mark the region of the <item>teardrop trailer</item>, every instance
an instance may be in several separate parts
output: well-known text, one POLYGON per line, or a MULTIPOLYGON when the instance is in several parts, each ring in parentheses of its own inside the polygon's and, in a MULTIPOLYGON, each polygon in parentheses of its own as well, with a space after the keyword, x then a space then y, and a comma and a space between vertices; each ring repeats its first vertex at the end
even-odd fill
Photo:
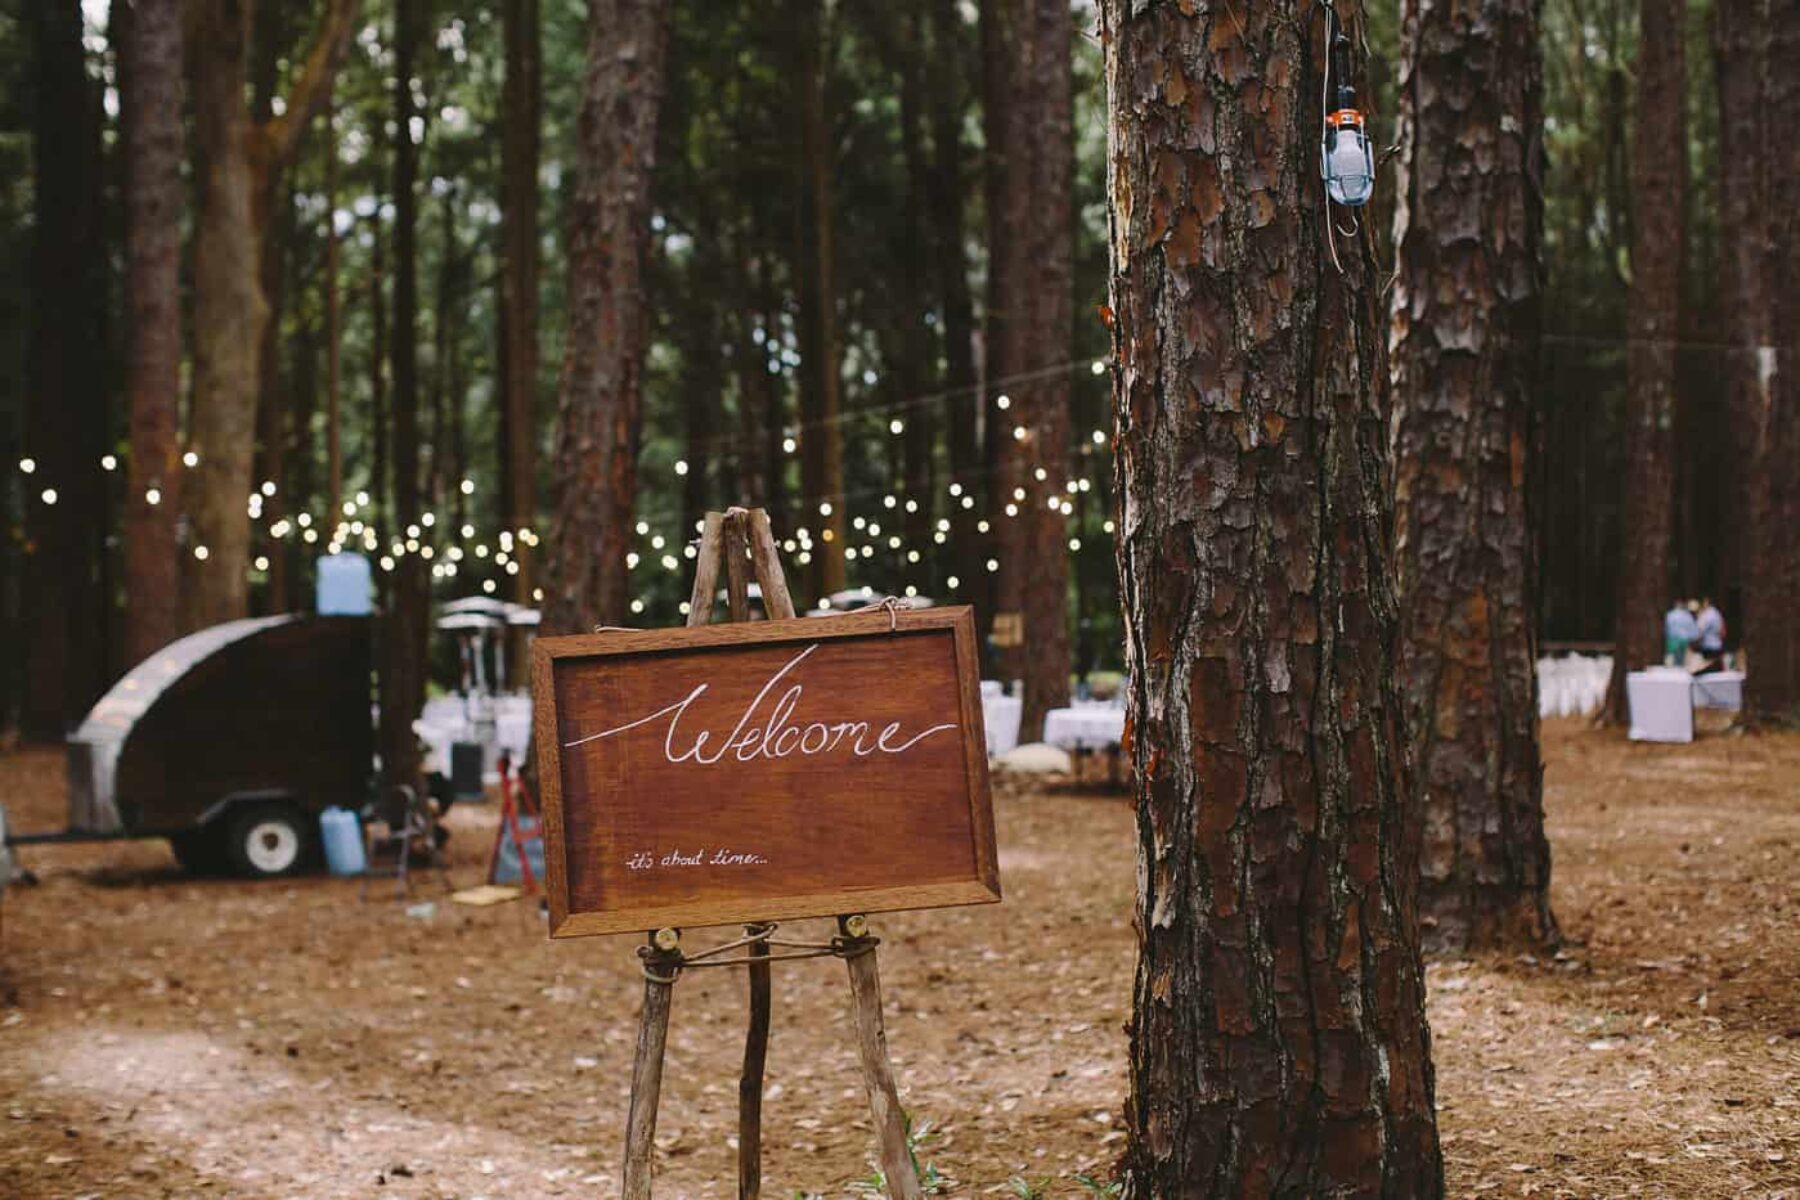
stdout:
POLYGON ((372 711, 371 619, 366 616, 304 616, 291 614, 225 622, 175 641, 132 669, 102 697, 67 741, 68 829, 57 833, 9 835, 11 846, 166 837, 182 865, 200 873, 227 869, 251 877, 281 876, 301 869, 317 859, 319 812, 333 805, 359 809, 368 798, 375 771, 372 711))

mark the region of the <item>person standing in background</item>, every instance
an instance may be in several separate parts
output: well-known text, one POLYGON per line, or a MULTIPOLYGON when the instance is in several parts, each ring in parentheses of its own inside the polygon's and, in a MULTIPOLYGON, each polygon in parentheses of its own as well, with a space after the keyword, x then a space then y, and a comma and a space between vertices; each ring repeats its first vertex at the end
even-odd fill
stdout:
POLYGON ((1676 598, 1664 619, 1665 651, 1664 665, 1683 666, 1688 648, 1699 636, 1698 621, 1686 602, 1676 598))
POLYGON ((1707 667, 1716 669, 1724 651, 1726 629, 1723 615, 1709 596, 1702 599, 1702 607, 1696 619, 1699 652, 1707 661, 1707 667))

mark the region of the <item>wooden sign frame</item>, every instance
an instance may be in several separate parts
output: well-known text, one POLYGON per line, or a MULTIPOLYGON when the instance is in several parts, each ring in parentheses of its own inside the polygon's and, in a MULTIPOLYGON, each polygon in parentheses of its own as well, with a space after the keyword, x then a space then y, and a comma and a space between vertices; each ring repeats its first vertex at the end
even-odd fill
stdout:
POLYGON ((977 637, 971 608, 959 607, 914 611, 880 607, 837 616, 649 630, 621 630, 537 640, 534 645, 535 726, 545 838, 551 937, 558 938, 871 912, 998 902, 1001 898, 978 675, 977 637), (972 870, 967 877, 908 885, 863 887, 649 906, 623 905, 583 910, 571 898, 562 749, 556 683, 557 670, 578 661, 649 655, 660 657, 742 646, 776 646, 893 638, 905 642, 925 633, 951 636, 955 663, 957 718, 971 841, 972 870))

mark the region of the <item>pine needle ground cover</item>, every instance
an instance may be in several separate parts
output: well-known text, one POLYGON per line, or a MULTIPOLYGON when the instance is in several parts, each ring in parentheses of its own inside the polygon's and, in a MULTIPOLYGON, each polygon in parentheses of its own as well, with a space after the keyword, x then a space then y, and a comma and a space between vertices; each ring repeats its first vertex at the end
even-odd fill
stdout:
MULTIPOLYGON (((43 884, 6 894, 0 983, 0 1196, 285 1196, 575 1196, 615 1190, 640 981, 630 937, 551 946, 529 902, 469 910, 422 883, 413 900, 438 902, 428 918, 389 902, 358 903, 356 882, 315 877, 275 885, 189 879, 159 843, 29 850, 43 884)), ((1429 1009, 1451 1196, 1702 1197, 1791 1195, 1800 1160, 1800 736, 1709 736, 1689 746, 1636 746, 1572 720, 1545 724, 1554 907, 1569 942, 1558 956, 1434 962, 1429 1009)), ((920 1146, 945 1195, 1090 1196, 1118 1153, 1132 956, 1132 817, 1119 796, 1011 783, 996 798, 1006 904, 878 919, 890 1045, 920 1146)), ((803 962, 779 970, 765 1107, 766 1195, 858 1196, 872 1150, 840 967, 803 962)), ((744 1006, 741 978, 699 972, 677 987, 659 1142, 659 1195, 729 1197, 744 1006)), ((60 753, 34 750, 0 756, 0 788, 18 830, 58 828, 65 807, 60 753)), ((494 805, 452 810, 457 882, 479 878, 493 831, 494 805)))

